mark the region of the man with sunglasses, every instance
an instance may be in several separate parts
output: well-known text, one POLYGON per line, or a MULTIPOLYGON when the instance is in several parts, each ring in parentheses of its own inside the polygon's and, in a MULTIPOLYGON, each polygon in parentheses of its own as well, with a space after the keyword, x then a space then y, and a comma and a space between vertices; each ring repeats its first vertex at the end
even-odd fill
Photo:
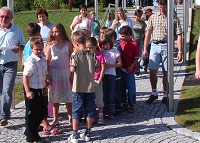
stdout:
POLYGON ((12 99, 12 92, 17 72, 17 64, 19 57, 19 52, 23 50, 25 43, 25 39, 22 30, 18 27, 12 24, 11 22, 13 18, 13 11, 7 7, 2 7, 0 10, 0 103, 0 126, 4 126, 8 124, 8 121, 7 121, 10 117, 10 110, 12 99))

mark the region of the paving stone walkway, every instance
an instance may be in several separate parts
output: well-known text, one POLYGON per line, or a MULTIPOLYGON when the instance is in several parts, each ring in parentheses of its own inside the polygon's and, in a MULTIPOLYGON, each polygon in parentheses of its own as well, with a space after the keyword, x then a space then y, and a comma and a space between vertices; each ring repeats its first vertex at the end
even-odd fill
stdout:
MULTIPOLYGON (((137 98, 136 111, 133 113, 123 112, 121 115, 117 116, 112 120, 106 120, 105 125, 101 126, 95 125, 92 129, 92 138, 90 142, 97 143, 200 143, 200 133, 193 132, 177 124, 174 120, 174 115, 177 108, 180 93, 181 89, 185 76, 185 65, 180 65, 175 62, 174 73, 174 112, 167 112, 167 106, 161 103, 162 95, 162 84, 161 80, 162 76, 161 72, 159 70, 158 91, 160 91, 158 100, 149 105, 145 103, 151 91, 149 79, 149 73, 143 73, 140 77, 136 77, 137 94, 137 98)), ((24 122, 25 124, 24 115, 25 111, 24 102, 17 105, 15 110, 12 110, 11 117, 9 124, 5 127, 0 127, 0 143, 12 143, 10 142, 24 143, 26 142, 24 134, 25 127, 24 122)), ((45 142, 50 143, 66 143, 69 136, 71 132, 71 127, 67 125, 66 117, 67 117, 65 106, 61 105, 60 108, 60 122, 58 127, 64 131, 59 135, 54 136, 52 135, 43 135, 42 132, 40 134, 45 142)), ((84 132, 85 124, 81 122, 80 127, 79 133, 84 132)), ((81 138, 79 142, 83 142, 81 138)))

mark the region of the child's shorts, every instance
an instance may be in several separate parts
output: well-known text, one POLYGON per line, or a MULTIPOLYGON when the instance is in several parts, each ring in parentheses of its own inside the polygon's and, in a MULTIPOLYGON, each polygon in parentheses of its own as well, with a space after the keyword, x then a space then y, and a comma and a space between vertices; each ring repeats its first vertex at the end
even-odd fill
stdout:
POLYGON ((91 117, 93 118, 95 114, 96 107, 95 102, 95 95, 94 91, 93 93, 74 93, 73 91, 72 96, 72 119, 81 119, 83 111, 83 107, 85 109, 85 113, 86 117, 91 117))
POLYGON ((99 85, 98 80, 95 80, 95 90, 96 102, 96 106, 99 107, 104 107, 103 96, 103 89, 102 85, 99 85))

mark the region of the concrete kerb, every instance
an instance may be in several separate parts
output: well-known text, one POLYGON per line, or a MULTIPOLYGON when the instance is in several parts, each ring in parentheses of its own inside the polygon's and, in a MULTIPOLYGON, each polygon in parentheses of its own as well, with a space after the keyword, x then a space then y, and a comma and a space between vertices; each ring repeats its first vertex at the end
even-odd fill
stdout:
MULTIPOLYGON (((179 99, 181 94, 180 90, 181 92, 182 85, 184 81, 185 77, 185 74, 184 77, 178 77, 176 78, 180 78, 175 80, 174 87, 176 87, 176 90, 180 92, 175 93, 177 94, 175 95, 174 96, 174 112, 164 112, 162 119, 161 119, 163 123, 164 124, 169 128, 174 131, 180 134, 190 137, 199 141, 200 141, 200 133, 192 131, 188 129, 187 129, 181 125, 177 123, 176 122, 174 117, 178 107, 179 99)), ((186 69, 186 65, 180 65, 180 69, 183 70, 185 70, 186 69)))

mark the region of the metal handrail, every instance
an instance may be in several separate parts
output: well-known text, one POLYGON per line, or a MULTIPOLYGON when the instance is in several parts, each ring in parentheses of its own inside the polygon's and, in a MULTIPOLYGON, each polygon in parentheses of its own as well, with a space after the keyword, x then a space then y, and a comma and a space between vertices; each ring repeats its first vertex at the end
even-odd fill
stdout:
POLYGON ((106 17, 109 11, 110 11, 110 7, 113 6, 115 6, 115 4, 113 4, 109 3, 106 9, 106 10, 103 15, 101 21, 100 19, 100 24, 103 25, 105 25, 106 21, 106 17))

